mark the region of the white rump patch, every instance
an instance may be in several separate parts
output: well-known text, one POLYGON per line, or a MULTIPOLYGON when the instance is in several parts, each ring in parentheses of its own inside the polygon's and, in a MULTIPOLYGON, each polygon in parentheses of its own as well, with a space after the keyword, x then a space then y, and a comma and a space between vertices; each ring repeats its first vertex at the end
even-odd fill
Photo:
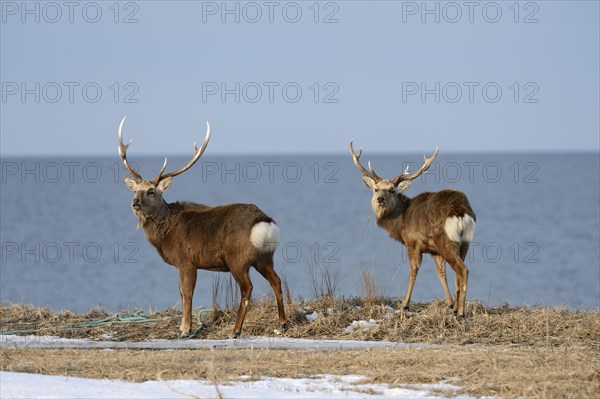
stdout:
POLYGON ((461 242, 470 242, 473 237, 475 227, 475 223, 474 219, 470 216, 465 214, 461 217, 453 216, 446 219, 445 226, 445 231, 448 236, 452 241, 461 242))
POLYGON ((279 242, 279 234, 280 228, 273 222, 259 222, 253 226, 250 236, 250 241, 259 251, 264 252, 274 252, 279 242))

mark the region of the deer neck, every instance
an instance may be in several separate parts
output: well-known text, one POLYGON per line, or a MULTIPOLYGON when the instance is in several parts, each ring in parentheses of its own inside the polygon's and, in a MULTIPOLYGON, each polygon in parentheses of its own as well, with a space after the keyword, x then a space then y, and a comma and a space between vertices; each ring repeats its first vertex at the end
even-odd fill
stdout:
POLYGON ((410 204, 411 199, 403 194, 398 194, 398 201, 396 207, 383 214, 376 214, 377 224, 384 229, 394 238, 403 242, 401 235, 402 228, 404 221, 404 216, 410 204))
POLYGON ((173 214, 170 204, 169 204, 164 201, 161 207, 151 214, 140 217, 139 224, 144 230, 146 236, 149 242, 156 247, 162 241, 169 231, 173 214))

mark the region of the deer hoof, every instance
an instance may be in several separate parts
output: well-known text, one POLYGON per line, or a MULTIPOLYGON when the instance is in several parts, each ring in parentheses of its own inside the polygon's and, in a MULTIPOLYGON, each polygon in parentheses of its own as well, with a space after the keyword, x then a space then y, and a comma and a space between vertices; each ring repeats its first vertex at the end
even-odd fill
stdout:
POLYGON ((240 334, 240 332, 235 332, 230 335, 230 339, 235 339, 239 338, 240 334))
POLYGON ((282 322, 284 323, 281 323, 280 327, 283 332, 287 331, 288 327, 288 323, 286 322, 282 322))
POLYGON ((180 339, 188 338, 191 334, 191 330, 190 330, 186 332, 184 332, 182 331, 179 336, 180 339))
POLYGON ((183 324, 182 322, 179 328, 180 334, 180 338, 185 338, 191 335, 192 331, 191 325, 187 326, 183 324))

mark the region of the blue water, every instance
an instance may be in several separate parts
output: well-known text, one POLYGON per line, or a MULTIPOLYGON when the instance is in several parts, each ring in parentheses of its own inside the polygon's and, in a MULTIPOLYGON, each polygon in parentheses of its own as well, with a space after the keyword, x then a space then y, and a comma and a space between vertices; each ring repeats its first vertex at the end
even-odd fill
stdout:
MULTIPOLYGON (((132 194, 122 182, 124 172, 117 158, 2 159, 1 224, 0 300, 41 305, 80 312, 98 304, 112 310, 155 307, 160 309, 180 303, 177 270, 163 262, 146 239, 130 209, 132 194)), ((477 228, 467 263, 470 270, 467 300, 479 299, 489 305, 508 303, 512 305, 528 304, 563 305, 573 308, 597 308, 600 304, 600 223, 599 154, 441 154, 428 174, 413 183, 408 195, 447 188, 465 191, 477 216, 477 228)), ((213 205, 234 202, 252 202, 274 218, 281 228, 281 243, 275 256, 276 270, 287 279, 294 297, 313 298, 309 267, 339 275, 336 294, 348 296, 358 295, 361 267, 374 272, 381 294, 402 297, 406 291, 408 267, 405 249, 376 226, 370 207, 371 196, 348 155, 330 156, 285 156, 229 157, 207 156, 190 170, 177 178, 165 195, 166 201, 187 200, 213 205)), ((427 301, 444 297, 431 257, 425 257, 415 287, 413 301, 427 301)), ((370 158, 379 175, 393 177, 409 162, 421 162, 422 154, 375 155, 370 158)), ((200 271, 193 305, 210 306, 214 272, 200 271)), ((152 177, 163 163, 159 157, 136 159, 143 176, 152 177)), ((254 298, 271 291, 266 282, 253 271, 254 298)), ((188 160, 176 156, 168 161, 174 169, 188 160)), ((448 268, 449 284, 453 292, 453 272, 448 268)))

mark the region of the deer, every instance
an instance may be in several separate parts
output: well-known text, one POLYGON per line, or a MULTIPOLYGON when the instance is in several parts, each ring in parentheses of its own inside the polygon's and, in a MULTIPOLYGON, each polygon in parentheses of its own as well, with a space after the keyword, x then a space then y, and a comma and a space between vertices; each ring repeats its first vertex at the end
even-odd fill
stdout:
POLYGON ((122 130, 126 118, 124 116, 118 128, 118 152, 121 161, 131 176, 126 176, 123 181, 134 194, 131 205, 134 215, 138 217, 138 228, 143 228, 146 238, 166 263, 176 267, 179 272, 179 287, 182 304, 182 320, 179 330, 182 338, 191 335, 192 303, 198 269, 220 272, 229 272, 240 287, 241 299, 238 314, 231 339, 239 337, 251 297, 253 286, 249 276, 250 266, 254 267, 269 283, 274 291, 278 309, 279 322, 283 330, 287 329, 280 278, 274 270, 274 253, 278 244, 280 230, 275 221, 253 204, 236 203, 227 205, 211 206, 190 202, 180 202, 166 203, 162 194, 171 186, 173 178, 185 172, 195 164, 205 151, 211 135, 208 121, 206 134, 200 149, 194 142, 194 156, 184 167, 169 173, 164 173, 167 165, 167 158, 158 174, 151 180, 143 179, 136 169, 128 162, 126 152, 132 141, 125 145, 122 138, 122 130))
POLYGON ((437 156, 439 147, 429 159, 425 154, 423 165, 413 173, 409 173, 409 167, 389 181, 377 175, 369 161, 367 170, 360 162, 362 147, 358 153, 354 151, 353 140, 350 140, 350 151, 354 163, 361 172, 364 185, 373 192, 371 206, 376 218, 377 225, 385 230, 391 237, 404 245, 407 250, 410 270, 406 295, 402 303, 402 308, 408 312, 415 281, 422 261, 422 254, 431 254, 437 266, 437 274, 445 293, 445 302, 451 307, 459 319, 465 317, 465 304, 469 270, 464 262, 474 233, 476 217, 465 194, 455 190, 445 190, 434 192, 425 192, 411 198, 404 194, 410 187, 413 181, 427 171, 437 156), (453 300, 448 287, 446 276, 446 261, 455 273, 456 295, 453 300))

